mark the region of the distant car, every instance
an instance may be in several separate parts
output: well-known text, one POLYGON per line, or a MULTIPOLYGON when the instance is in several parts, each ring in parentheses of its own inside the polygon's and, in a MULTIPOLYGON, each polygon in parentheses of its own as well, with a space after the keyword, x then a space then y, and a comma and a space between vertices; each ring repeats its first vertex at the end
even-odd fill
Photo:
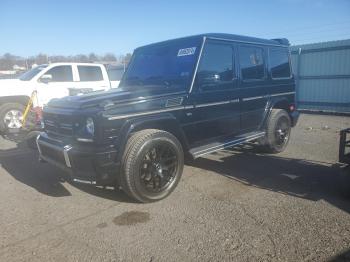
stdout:
POLYGON ((185 156, 194 159, 219 150, 252 141, 258 142, 268 153, 279 153, 285 149, 289 141, 292 127, 296 125, 299 114, 295 107, 295 83, 290 64, 289 42, 285 39, 268 40, 227 34, 205 34, 153 44, 136 49, 118 90, 52 100, 43 110, 44 130, 36 139, 41 159, 62 168, 70 173, 73 181, 98 185, 118 185, 129 195, 139 201, 146 202, 156 201, 166 197, 174 190, 182 175, 185 156))
POLYGON ((101 64, 89 63, 53 63, 46 65, 40 65, 23 74, 17 79, 4 79, 0 80, 0 131, 5 132, 21 128, 22 124, 24 109, 30 98, 33 91, 37 91, 37 96, 33 102, 33 106, 37 108, 41 108, 53 98, 61 98, 65 96, 74 95, 91 91, 103 90, 107 90, 118 87, 122 74, 121 69, 111 67, 112 72, 108 72, 107 67, 101 64))

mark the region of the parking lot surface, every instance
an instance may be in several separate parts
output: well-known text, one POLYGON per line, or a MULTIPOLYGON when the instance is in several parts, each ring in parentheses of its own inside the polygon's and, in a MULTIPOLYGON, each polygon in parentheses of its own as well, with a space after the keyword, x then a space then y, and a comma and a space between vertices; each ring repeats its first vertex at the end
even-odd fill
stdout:
POLYGON ((37 153, 28 149, 17 137, 12 136, 0 139, 0 261, 331 261, 345 261, 350 258, 350 200, 342 197, 338 190, 339 184, 338 176, 341 166, 337 162, 339 129, 350 127, 350 117, 311 115, 303 114, 292 134, 290 144, 284 153, 277 155, 262 154, 250 146, 225 150, 199 159, 185 168, 183 177, 176 190, 168 198, 156 203, 148 204, 135 203, 120 191, 73 184, 60 180, 61 171, 47 164, 39 164, 37 153))

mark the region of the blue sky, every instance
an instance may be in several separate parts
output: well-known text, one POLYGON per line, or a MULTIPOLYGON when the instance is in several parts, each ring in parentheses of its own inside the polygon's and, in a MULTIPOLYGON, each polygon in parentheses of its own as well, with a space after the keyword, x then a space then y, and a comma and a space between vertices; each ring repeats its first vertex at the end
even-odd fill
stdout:
POLYGON ((71 55, 94 52, 100 54, 111 52, 118 55, 133 51, 138 46, 167 39, 208 32, 218 32, 240 34, 265 38, 288 37, 292 44, 308 43, 350 38, 350 0, 245 0, 241 1, 217 0, 202 1, 180 0, 165 1, 157 0, 135 0, 123 1, 101 0, 97 1, 81 0, 33 1, 17 0, 0 0, 0 55, 9 52, 17 55, 26 56, 35 55, 39 53, 46 53, 50 55, 71 55))

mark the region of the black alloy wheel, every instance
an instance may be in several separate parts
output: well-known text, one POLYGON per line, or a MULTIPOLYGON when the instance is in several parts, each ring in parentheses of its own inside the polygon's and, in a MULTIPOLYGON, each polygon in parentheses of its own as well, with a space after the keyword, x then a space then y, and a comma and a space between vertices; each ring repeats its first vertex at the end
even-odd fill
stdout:
POLYGON ((174 181, 177 171, 178 162, 178 158, 174 149, 171 144, 164 142, 159 142, 143 154, 144 156, 140 164, 140 179, 144 189, 152 193, 160 192, 165 190, 171 186, 174 181))
POLYGON ((278 147, 282 147, 288 142, 291 128, 287 117, 286 116, 282 116, 284 117, 279 118, 276 125, 275 132, 275 138, 276 144, 278 147))
POLYGON ((123 155, 122 164, 122 171, 118 178, 120 186, 129 196, 141 202, 152 202, 157 201, 166 197, 175 189, 182 175, 184 164, 184 156, 182 146, 176 137, 170 133, 165 131, 154 129, 146 129, 135 133, 129 138, 123 155))
POLYGON ((263 150, 269 153, 278 153, 283 152, 286 148, 289 142, 291 133, 291 120, 288 112, 282 109, 273 109, 269 117, 267 124, 265 137, 258 140, 259 144, 261 145, 263 150))

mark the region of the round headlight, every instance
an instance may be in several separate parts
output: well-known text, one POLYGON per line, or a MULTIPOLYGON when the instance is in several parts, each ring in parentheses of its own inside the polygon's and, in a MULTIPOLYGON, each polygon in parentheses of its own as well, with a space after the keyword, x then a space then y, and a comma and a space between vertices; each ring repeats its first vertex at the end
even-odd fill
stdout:
POLYGON ((86 119, 86 129, 87 133, 93 136, 94 134, 94 122, 92 118, 90 117, 86 119))

